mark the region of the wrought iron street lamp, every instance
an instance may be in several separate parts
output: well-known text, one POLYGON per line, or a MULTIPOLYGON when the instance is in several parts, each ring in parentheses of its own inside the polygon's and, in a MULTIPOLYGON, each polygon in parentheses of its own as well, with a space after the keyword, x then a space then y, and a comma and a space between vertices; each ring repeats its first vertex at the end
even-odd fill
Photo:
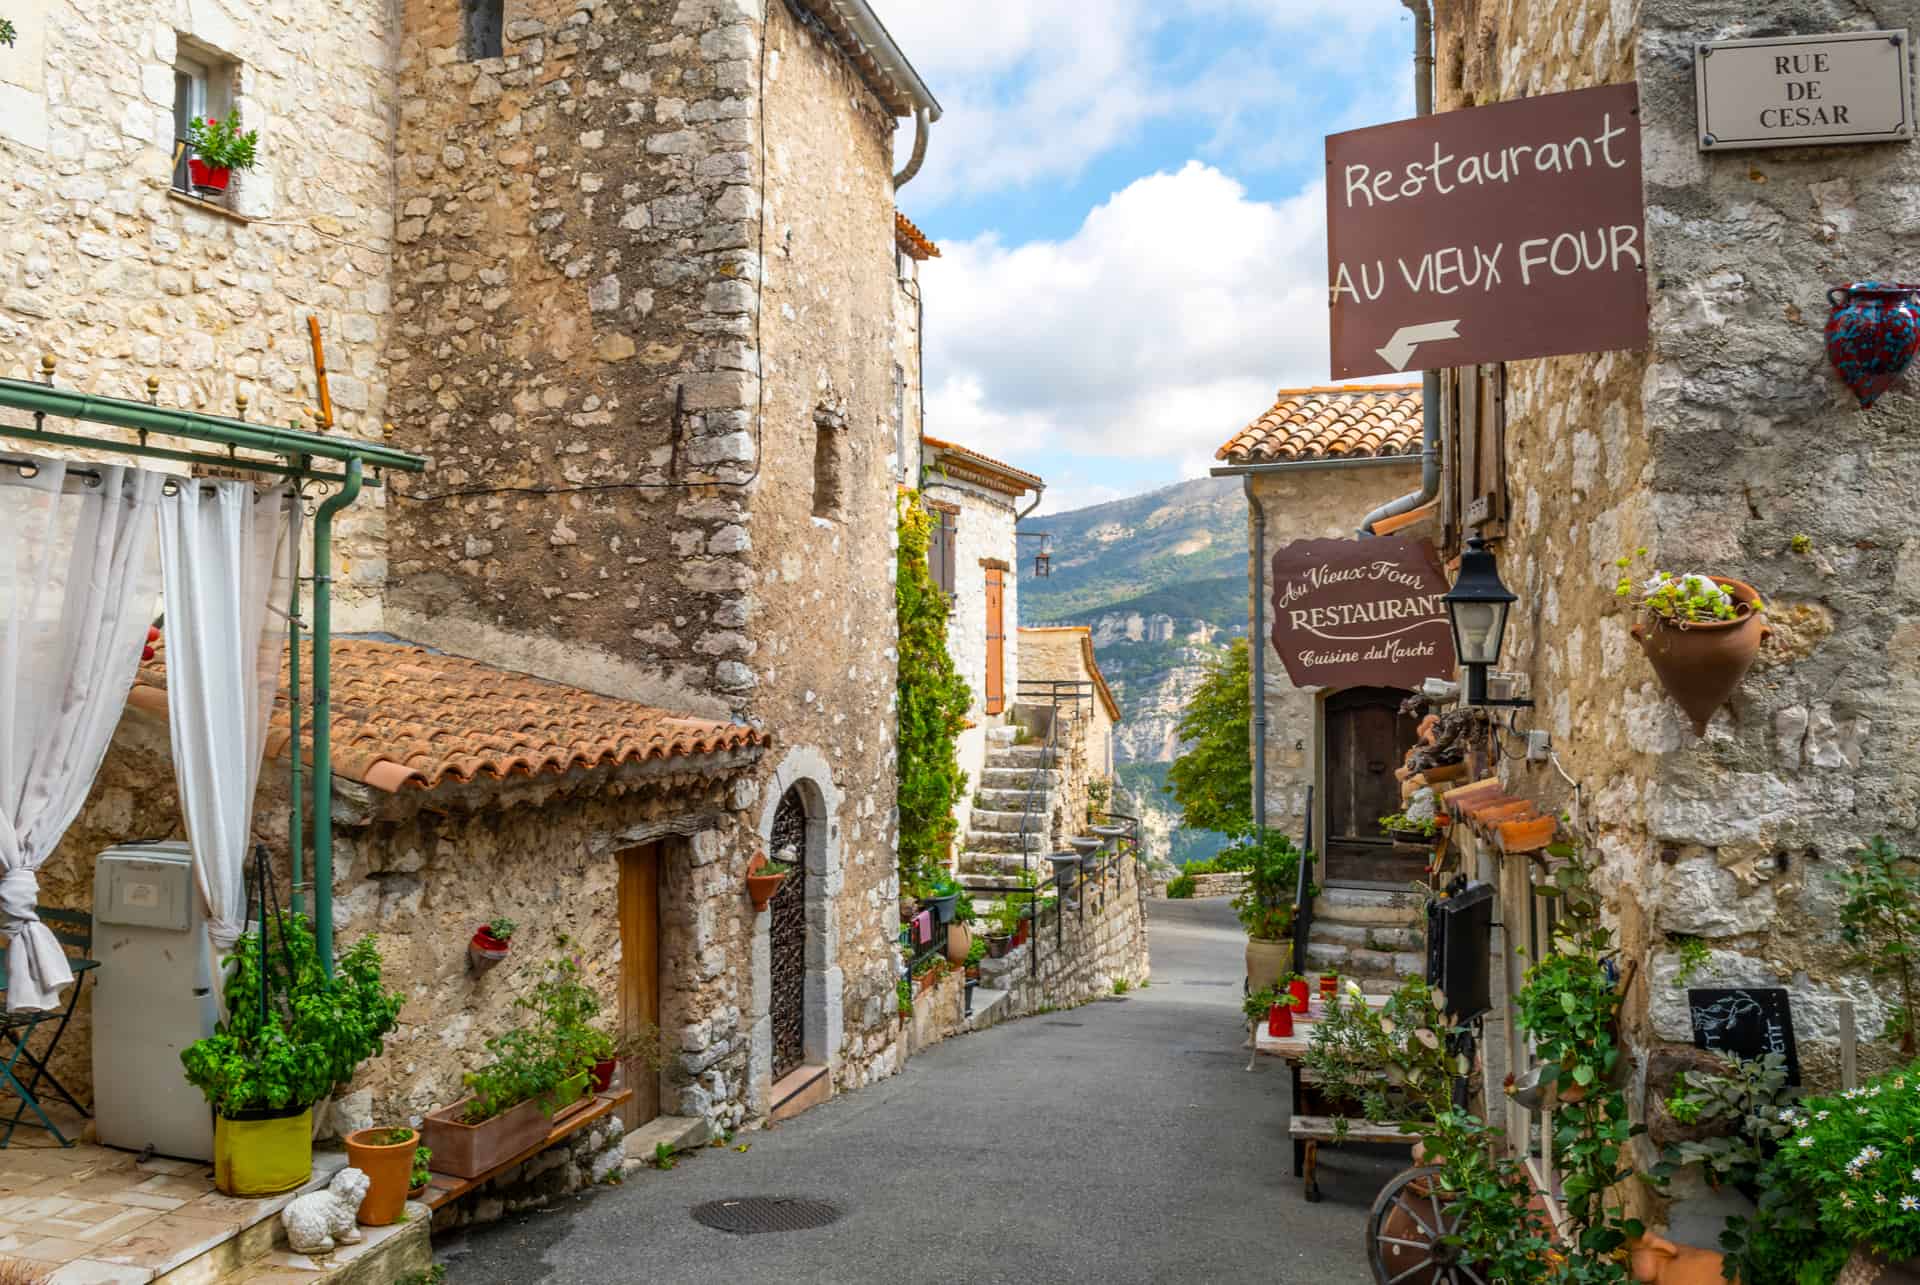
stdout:
POLYGON ((1531 706, 1530 700, 1495 699, 1488 696, 1487 673, 1499 660, 1510 607, 1518 599, 1499 578, 1494 555, 1487 550, 1484 540, 1477 535, 1470 538, 1460 560, 1459 572, 1452 589, 1444 598, 1452 629, 1457 660, 1467 673, 1467 704, 1474 706, 1531 706))

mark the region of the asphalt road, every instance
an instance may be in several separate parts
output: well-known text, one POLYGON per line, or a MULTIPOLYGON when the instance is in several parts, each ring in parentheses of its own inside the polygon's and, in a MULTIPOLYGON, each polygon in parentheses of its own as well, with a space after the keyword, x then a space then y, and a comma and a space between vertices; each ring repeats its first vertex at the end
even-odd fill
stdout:
POLYGON ((778 1128, 740 1135, 749 1151, 704 1149, 668 1172, 643 1171, 623 1184, 435 1243, 453 1285, 639 1282, 950 1282, 1077 1281, 1122 1282, 1249 1281, 1366 1285, 1363 1220, 1374 1193, 1405 1161, 1404 1154, 1325 1149, 1321 1159, 1322 1204, 1306 1204, 1292 1175, 1286 1128, 1288 1087, 1280 1066, 1265 1059, 1250 1073, 1239 1009, 1243 938, 1225 900, 1150 903, 1153 983, 1143 991, 958 1037, 923 1053, 895 1078, 827 1103, 778 1128), (818 1230, 737 1236, 700 1226, 688 1213, 699 1202, 747 1195, 794 1195, 831 1200, 845 1211, 841 1220, 818 1230))

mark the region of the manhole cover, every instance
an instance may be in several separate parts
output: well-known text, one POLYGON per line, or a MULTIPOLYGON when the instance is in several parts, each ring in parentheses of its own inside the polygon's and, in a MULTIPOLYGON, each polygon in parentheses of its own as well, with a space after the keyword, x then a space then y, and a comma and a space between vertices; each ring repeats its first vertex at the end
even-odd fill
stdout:
POLYGON ((784 1196, 753 1196, 714 1201, 695 1206, 691 1212, 695 1220, 709 1227, 736 1234, 794 1231, 821 1227, 835 1222, 843 1213, 836 1205, 826 1201, 784 1196))

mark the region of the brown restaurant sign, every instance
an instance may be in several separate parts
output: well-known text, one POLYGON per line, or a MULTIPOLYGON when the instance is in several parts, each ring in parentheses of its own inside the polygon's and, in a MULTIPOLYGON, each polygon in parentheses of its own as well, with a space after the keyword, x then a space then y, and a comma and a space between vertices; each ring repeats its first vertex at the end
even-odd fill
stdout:
POLYGON ((1275 552, 1272 569, 1273 642, 1295 687, 1381 686, 1413 689, 1428 677, 1452 678, 1455 668, 1451 629, 1442 599, 1450 587, 1431 543, 1417 538, 1299 540, 1275 552))
POLYGON ((1646 345, 1648 302, 1637 85, 1626 83, 1449 112, 1326 137, 1331 371, 1338 379, 1562 354, 1638 348, 1646 345))

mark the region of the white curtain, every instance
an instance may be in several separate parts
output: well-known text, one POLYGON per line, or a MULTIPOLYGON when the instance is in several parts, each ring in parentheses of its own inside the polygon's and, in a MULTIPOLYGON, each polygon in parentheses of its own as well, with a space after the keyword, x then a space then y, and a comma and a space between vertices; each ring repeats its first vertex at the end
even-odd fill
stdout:
POLYGON ((285 485, 259 494, 245 481, 182 481, 160 499, 169 732, 182 809, 190 839, 195 880, 205 909, 213 957, 226 953, 243 930, 247 916, 245 888, 254 801, 286 636, 268 606, 285 602, 288 590, 287 544, 294 510, 285 485))
POLYGON ((14 456, 0 465, 0 928, 8 934, 9 1010, 53 1009, 73 975, 56 937, 37 919, 37 873, 78 813, 89 792, 126 703, 156 603, 157 571, 153 556, 154 515, 163 475, 132 468, 14 456))

